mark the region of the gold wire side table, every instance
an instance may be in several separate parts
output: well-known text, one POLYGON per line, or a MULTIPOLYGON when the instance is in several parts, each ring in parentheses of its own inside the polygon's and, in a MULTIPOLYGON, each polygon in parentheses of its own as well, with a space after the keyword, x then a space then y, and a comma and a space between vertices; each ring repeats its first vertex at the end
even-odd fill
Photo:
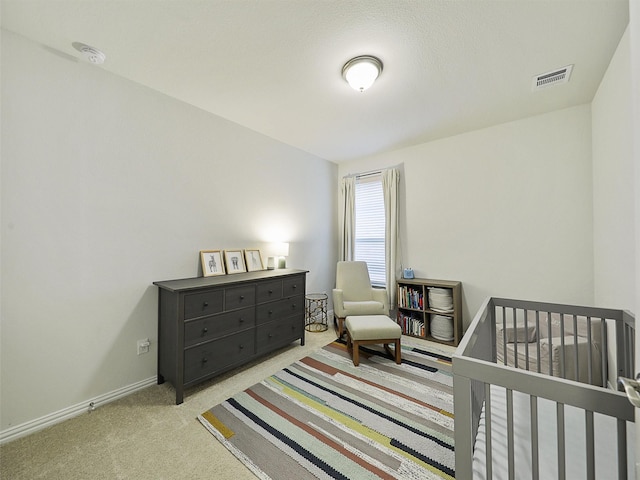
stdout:
POLYGON ((327 305, 328 295, 323 293, 312 293, 305 296, 305 330, 312 332, 322 332, 328 330, 327 309, 327 305))

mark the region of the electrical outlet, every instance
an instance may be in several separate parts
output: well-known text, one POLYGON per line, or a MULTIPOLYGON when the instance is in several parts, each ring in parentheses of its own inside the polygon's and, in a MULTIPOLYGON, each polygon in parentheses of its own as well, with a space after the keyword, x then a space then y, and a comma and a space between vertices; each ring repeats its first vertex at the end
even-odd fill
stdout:
POLYGON ((144 354, 149 352, 150 342, 150 341, 147 337, 146 339, 138 340, 137 343, 137 354, 139 355, 144 354))

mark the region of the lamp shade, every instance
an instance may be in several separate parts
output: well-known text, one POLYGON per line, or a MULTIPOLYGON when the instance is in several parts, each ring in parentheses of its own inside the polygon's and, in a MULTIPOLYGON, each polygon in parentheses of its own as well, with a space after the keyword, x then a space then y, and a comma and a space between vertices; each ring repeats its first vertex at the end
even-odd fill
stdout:
POLYGON ((353 58, 345 64, 342 71, 342 75, 352 88, 361 92, 371 87, 382 71, 382 62, 376 57, 366 55, 353 58))
POLYGON ((281 257, 285 257, 289 255, 289 243, 283 243, 275 243, 272 250, 274 254, 274 256, 281 257))

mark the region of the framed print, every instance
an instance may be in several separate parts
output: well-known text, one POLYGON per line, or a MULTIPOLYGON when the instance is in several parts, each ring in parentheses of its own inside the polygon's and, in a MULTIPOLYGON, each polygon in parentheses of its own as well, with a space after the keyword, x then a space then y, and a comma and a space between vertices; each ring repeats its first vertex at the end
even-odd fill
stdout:
POLYGON ((245 249, 244 251, 247 271, 251 272, 253 271, 264 270, 264 266, 260 251, 261 250, 255 249, 245 249))
POLYGON ((203 276, 208 277, 206 276, 225 275, 225 268, 222 256, 221 250, 200 250, 201 261, 203 276))
POLYGON ((226 270, 228 274, 233 274, 237 273, 246 272, 245 262, 243 257, 242 250, 225 250, 224 253, 225 258, 226 270))

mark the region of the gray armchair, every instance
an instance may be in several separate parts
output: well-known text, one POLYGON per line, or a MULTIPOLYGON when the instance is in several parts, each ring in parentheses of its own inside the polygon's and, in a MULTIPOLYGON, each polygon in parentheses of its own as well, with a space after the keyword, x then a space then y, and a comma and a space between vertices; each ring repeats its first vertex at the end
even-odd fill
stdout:
POLYGON ((339 337, 343 335, 344 327, 344 321, 347 316, 372 315, 389 315, 389 301, 386 289, 372 288, 366 261, 341 261, 337 263, 336 280, 336 288, 332 291, 334 314, 338 322, 339 337))

